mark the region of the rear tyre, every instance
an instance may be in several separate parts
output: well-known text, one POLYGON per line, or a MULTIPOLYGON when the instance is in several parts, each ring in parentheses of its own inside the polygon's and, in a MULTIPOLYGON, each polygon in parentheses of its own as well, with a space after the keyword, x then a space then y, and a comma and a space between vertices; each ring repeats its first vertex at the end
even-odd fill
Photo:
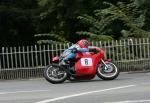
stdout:
POLYGON ((44 78, 49 82, 55 84, 64 82, 68 77, 68 76, 67 72, 62 68, 64 67, 62 67, 57 64, 51 64, 45 68, 44 71, 44 78))
POLYGON ((117 78, 120 72, 118 68, 114 63, 110 62, 106 62, 107 67, 103 64, 104 65, 98 64, 97 69, 97 76, 102 79, 105 80, 112 80, 117 78))

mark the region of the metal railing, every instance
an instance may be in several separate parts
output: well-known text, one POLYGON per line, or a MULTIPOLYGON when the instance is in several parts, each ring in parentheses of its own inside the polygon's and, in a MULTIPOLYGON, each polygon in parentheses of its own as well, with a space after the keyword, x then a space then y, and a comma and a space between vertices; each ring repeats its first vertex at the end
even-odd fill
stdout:
MULTIPOLYGON (((0 48, 0 79, 7 79, 22 78, 39 77, 43 75, 43 68, 45 68, 50 62, 52 58, 53 57, 57 55, 59 56, 61 52, 70 46, 72 45, 70 44, 53 44, 49 45, 36 45, 32 46, 12 47, 4 47, 0 48)), ((142 38, 140 39, 131 39, 115 41, 108 41, 100 42, 102 41, 96 42, 91 42, 92 46, 103 47, 106 52, 106 57, 111 59, 116 63, 117 63, 119 68, 123 71, 127 71, 144 70, 149 70, 150 68, 150 39, 148 38, 142 38)))

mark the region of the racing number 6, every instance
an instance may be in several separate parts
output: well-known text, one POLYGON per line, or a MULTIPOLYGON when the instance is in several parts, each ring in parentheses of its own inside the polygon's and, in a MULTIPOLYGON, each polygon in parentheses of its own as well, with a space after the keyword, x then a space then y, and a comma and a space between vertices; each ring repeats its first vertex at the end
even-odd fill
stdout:
POLYGON ((81 58, 81 65, 84 66, 92 66, 93 65, 92 58, 81 58))
POLYGON ((88 65, 88 59, 83 60, 85 61, 85 65, 88 65))

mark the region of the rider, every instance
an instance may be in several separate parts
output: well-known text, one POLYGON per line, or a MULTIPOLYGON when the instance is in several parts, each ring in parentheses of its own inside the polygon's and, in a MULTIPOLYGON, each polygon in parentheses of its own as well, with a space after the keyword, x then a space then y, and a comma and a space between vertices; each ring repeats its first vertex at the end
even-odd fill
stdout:
POLYGON ((90 44, 90 42, 85 39, 82 39, 80 40, 75 44, 70 47, 64 51, 62 55, 63 59, 61 63, 59 64, 64 65, 66 65, 69 59, 72 59, 76 57, 77 52, 89 52, 93 51, 88 48, 88 47, 90 44))

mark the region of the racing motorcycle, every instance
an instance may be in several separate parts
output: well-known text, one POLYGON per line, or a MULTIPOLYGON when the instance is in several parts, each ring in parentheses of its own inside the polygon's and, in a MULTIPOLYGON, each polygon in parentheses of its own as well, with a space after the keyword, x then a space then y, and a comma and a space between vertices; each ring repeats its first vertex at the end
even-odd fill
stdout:
POLYGON ((93 79, 96 75, 100 78, 104 80, 112 80, 118 77, 118 76, 120 72, 117 66, 109 59, 105 59, 105 52, 102 48, 96 47, 89 48, 94 50, 94 52, 88 52, 80 53, 82 52, 77 52, 77 54, 76 58, 69 60, 67 64, 65 65, 60 65, 61 61, 62 63, 63 56, 57 57, 59 56, 57 56, 53 58, 51 63, 44 69, 44 78, 49 82, 54 84, 59 83, 61 83, 65 81, 66 80, 71 80, 69 81, 78 80, 89 80, 93 79))

